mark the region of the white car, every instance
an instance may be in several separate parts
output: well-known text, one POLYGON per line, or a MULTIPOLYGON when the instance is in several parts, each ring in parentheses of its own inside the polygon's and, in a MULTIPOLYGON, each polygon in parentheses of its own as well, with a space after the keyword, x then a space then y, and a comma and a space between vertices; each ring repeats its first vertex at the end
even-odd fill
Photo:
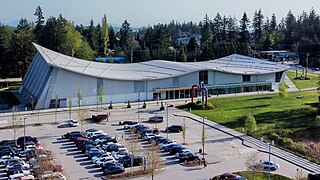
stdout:
POLYGON ((114 151, 111 153, 115 160, 119 160, 118 159, 127 155, 129 155, 128 151, 126 150, 121 150, 117 151, 114 151))
POLYGON ((95 166, 99 167, 102 166, 103 163, 106 162, 115 162, 115 160, 112 156, 110 157, 105 157, 101 159, 96 161, 95 166))
POLYGON ((272 171, 279 169, 280 167, 280 165, 279 164, 272 161, 268 162, 270 161, 261 161, 256 163, 258 164, 256 165, 261 166, 265 169, 269 169, 270 166, 270 170, 274 170, 272 171))
POLYGON ((153 133, 146 133, 143 138, 144 140, 148 140, 154 138, 156 135, 153 133))
POLYGON ((67 180, 67 179, 62 173, 58 172, 49 172, 51 171, 47 172, 43 174, 39 175, 39 179, 47 179, 62 180, 67 180))
POLYGON ((69 120, 68 123, 70 126, 75 127, 79 126, 79 122, 76 120, 69 120))
POLYGON ((176 144, 176 141, 174 140, 170 140, 168 141, 164 142, 166 143, 160 143, 159 145, 160 149, 162 149, 166 146, 170 144, 176 144))
POLYGON ((11 168, 15 165, 21 165, 23 167, 28 169, 29 168, 29 164, 28 164, 22 159, 11 159, 7 161, 6 171, 7 170, 11 168))
POLYGON ((97 163, 95 162, 105 157, 112 157, 111 153, 109 152, 105 152, 107 153, 103 154, 100 156, 99 157, 97 156, 92 157, 92 163, 97 163))
POLYGON ((8 160, 15 159, 21 159, 17 156, 15 156, 13 157, 9 155, 4 155, 6 156, 2 156, 0 159, 0 163, 1 165, 6 164, 8 160))
POLYGON ((30 174, 31 175, 26 175, 23 173, 18 173, 16 174, 10 175, 9 178, 11 180, 18 180, 16 179, 25 180, 34 180, 34 176, 30 174))
POLYGON ((92 138, 98 135, 105 134, 103 135, 107 135, 107 134, 100 130, 95 132, 90 132, 86 133, 86 137, 92 138))
POLYGON ((181 152, 178 152, 175 154, 175 158, 178 158, 183 154, 191 153, 192 152, 188 149, 182 149, 181 152))

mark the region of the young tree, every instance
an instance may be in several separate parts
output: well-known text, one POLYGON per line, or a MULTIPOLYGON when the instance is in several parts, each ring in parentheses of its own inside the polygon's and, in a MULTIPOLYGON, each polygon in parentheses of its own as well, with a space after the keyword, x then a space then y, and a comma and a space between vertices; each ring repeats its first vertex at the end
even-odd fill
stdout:
POLYGON ((204 147, 206 142, 206 133, 205 128, 202 129, 202 133, 201 140, 203 149, 202 150, 203 158, 205 153, 204 151, 204 147))
POLYGON ((101 86, 99 92, 99 99, 100 107, 102 110, 102 106, 104 98, 104 90, 103 86, 101 86))
POLYGON ((141 146, 137 139, 135 137, 129 138, 130 137, 126 138, 126 141, 129 153, 130 153, 131 161, 131 174, 133 174, 133 163, 134 157, 138 155, 141 151, 141 146))
POLYGON ((159 147, 155 144, 151 144, 151 146, 147 149, 145 150, 146 164, 146 171, 148 176, 153 180, 154 178, 164 166, 163 163, 163 159, 161 158, 160 151, 159 147))
POLYGON ((283 82, 281 82, 279 86, 279 93, 280 97, 287 97, 288 95, 286 84, 283 82))
POLYGON ((17 109, 16 110, 16 106, 13 106, 12 109, 12 127, 14 132, 13 133, 14 136, 13 139, 16 140, 16 132, 17 128, 16 119, 15 113, 17 109))
POLYGON ((73 104, 73 101, 71 97, 68 99, 68 106, 69 116, 69 120, 71 120, 71 116, 73 104))
POLYGON ((79 86, 78 87, 77 95, 78 101, 77 102, 79 106, 79 111, 80 109, 82 98, 81 90, 79 86))
POLYGON ((246 116, 245 123, 245 128, 247 129, 247 133, 250 135, 252 135, 255 130, 256 130, 257 126, 256 120, 255 120, 254 116, 250 113, 246 116))
POLYGON ((256 172, 261 171, 259 170, 263 170, 263 166, 259 165, 257 162, 259 161, 258 154, 257 152, 254 152, 250 154, 246 159, 246 160, 245 164, 248 171, 252 172, 254 178, 256 172))
POLYGON ((102 20, 102 34, 103 50, 103 55, 106 56, 108 55, 108 51, 109 37, 109 32, 107 20, 106 14, 104 14, 104 16, 102 20))
POLYGON ((81 129, 82 132, 83 130, 83 125, 84 125, 86 121, 89 116, 88 109, 84 108, 83 109, 79 109, 77 112, 78 118, 80 123, 81 129))

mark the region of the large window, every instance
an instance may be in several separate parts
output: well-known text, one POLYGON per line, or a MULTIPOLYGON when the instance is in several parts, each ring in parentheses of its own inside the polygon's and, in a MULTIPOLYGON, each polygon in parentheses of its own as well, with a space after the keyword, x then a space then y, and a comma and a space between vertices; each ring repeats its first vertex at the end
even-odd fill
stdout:
POLYGON ((202 80, 204 83, 204 84, 208 84, 208 71, 199 71, 199 85, 202 80))
POLYGON ((249 75, 244 75, 242 76, 243 82, 250 82, 251 80, 251 76, 249 75))
POLYGON ((275 75, 275 82, 280 82, 283 72, 284 71, 280 72, 277 72, 275 75))

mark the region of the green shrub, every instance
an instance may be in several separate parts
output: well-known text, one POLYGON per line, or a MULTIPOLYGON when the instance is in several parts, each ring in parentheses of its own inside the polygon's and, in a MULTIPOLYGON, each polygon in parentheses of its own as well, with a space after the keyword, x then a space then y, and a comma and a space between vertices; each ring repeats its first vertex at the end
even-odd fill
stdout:
POLYGON ((317 117, 316 115, 315 122, 314 123, 316 127, 320 127, 320 115, 318 115, 317 117))

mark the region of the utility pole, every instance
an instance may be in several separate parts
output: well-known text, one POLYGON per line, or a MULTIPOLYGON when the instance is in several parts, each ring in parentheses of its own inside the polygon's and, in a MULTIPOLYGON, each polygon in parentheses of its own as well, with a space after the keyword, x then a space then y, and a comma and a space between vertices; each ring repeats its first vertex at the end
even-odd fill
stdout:
POLYGON ((168 123, 169 125, 168 120, 169 122, 168 115, 168 102, 166 102, 166 106, 167 114, 167 133, 166 131, 167 135, 167 140, 168 138, 168 123))
POLYGON ((138 96, 138 105, 137 109, 138 113, 138 123, 142 123, 140 121, 140 109, 139 111, 140 105, 140 94, 141 94, 139 91, 138 96))

